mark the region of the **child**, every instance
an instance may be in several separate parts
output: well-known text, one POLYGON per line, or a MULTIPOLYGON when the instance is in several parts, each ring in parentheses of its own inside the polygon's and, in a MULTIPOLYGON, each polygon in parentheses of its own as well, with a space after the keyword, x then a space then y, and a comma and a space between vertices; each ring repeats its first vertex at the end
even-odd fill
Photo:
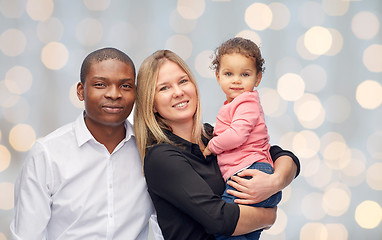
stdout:
MULTIPOLYGON (((247 168, 260 170, 269 174, 273 174, 273 163, 269 154, 269 138, 262 108, 259 99, 259 93, 253 88, 258 86, 261 80, 262 76, 264 60, 261 56, 260 50, 253 41, 237 37, 224 42, 221 46, 216 49, 215 58, 212 63, 219 84, 226 95, 226 100, 218 114, 214 131, 214 136, 209 142, 204 151, 204 155, 217 154, 218 163, 225 182, 233 175, 247 168)), ((257 207, 274 207, 281 201, 281 192, 278 192, 269 198, 259 203, 251 205, 257 207)), ((259 230, 242 236, 230 237, 216 236, 216 239, 259 239, 262 230, 259 230)), ((233 204, 235 197, 227 193, 228 189, 233 188, 226 184, 226 189, 222 197, 226 201, 233 204)))

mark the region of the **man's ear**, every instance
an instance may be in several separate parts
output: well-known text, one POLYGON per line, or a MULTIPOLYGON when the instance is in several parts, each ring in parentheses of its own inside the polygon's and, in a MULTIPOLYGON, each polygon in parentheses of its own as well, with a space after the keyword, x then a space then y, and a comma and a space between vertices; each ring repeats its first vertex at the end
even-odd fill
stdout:
POLYGON ((262 72, 259 72, 256 77, 255 86, 256 87, 258 87, 261 81, 262 77, 262 72))
POLYGON ((80 101, 83 101, 84 99, 84 84, 81 82, 80 81, 77 85, 77 96, 80 101))

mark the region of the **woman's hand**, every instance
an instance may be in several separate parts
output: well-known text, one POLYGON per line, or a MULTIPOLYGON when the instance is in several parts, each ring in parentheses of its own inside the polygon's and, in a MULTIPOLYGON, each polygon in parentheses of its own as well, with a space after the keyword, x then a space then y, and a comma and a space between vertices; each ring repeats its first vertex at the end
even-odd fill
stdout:
POLYGON ((292 158, 288 156, 280 156, 274 164, 274 170, 275 170, 273 174, 267 174, 258 170, 254 169, 246 169, 241 172, 236 176, 231 177, 232 181, 228 181, 227 184, 237 189, 237 191, 231 190, 226 191, 232 195, 239 198, 235 200, 235 203, 242 204, 252 204, 260 202, 268 198, 277 192, 281 190, 290 184, 296 175, 297 167, 292 158), (250 179, 241 178, 245 176, 253 177, 250 179))
POLYGON ((240 204, 252 204, 260 202, 268 198, 280 190, 277 175, 273 174, 268 174, 258 170, 254 169, 245 169, 236 176, 231 176, 231 180, 226 183, 238 190, 237 191, 229 190, 226 192, 238 198, 235 201, 235 203, 240 204), (247 179, 243 178, 245 176, 251 177, 251 179, 247 179))

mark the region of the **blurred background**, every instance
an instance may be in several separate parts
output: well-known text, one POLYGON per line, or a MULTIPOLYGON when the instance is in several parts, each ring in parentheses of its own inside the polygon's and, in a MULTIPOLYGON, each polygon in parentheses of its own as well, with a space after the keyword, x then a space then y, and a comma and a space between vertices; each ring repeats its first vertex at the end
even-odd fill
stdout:
POLYGON ((28 151, 36 140, 61 126, 74 120, 83 109, 83 104, 77 100, 75 88, 79 78, 80 65, 87 54, 96 49, 109 46, 119 48, 130 55, 138 69, 143 59, 158 49, 171 49, 185 59, 197 78, 201 93, 204 122, 214 123, 216 115, 225 98, 209 67, 214 49, 224 41, 235 36, 249 38, 259 45, 265 60, 265 71, 259 90, 272 143, 293 151, 301 160, 301 174, 283 193, 283 199, 278 209, 278 217, 274 226, 262 234, 262 239, 340 240, 351 239, 382 239, 382 30, 382 0, 313 0, 309 1, 293 0, 284 1, 212 0, 171 0, 167 1, 147 0, 132 1, 120 0, 0 0, 0 240, 10 239, 9 225, 13 216, 14 196, 14 183, 28 151))

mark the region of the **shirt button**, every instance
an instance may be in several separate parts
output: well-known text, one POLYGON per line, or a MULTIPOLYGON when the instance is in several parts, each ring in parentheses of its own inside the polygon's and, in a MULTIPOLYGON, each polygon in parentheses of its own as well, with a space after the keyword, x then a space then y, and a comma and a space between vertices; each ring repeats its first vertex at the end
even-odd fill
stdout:
POLYGON ((112 189, 113 188, 112 184, 109 184, 109 188, 112 189))
POLYGON ((113 218, 113 214, 111 212, 109 215, 110 218, 113 218))

